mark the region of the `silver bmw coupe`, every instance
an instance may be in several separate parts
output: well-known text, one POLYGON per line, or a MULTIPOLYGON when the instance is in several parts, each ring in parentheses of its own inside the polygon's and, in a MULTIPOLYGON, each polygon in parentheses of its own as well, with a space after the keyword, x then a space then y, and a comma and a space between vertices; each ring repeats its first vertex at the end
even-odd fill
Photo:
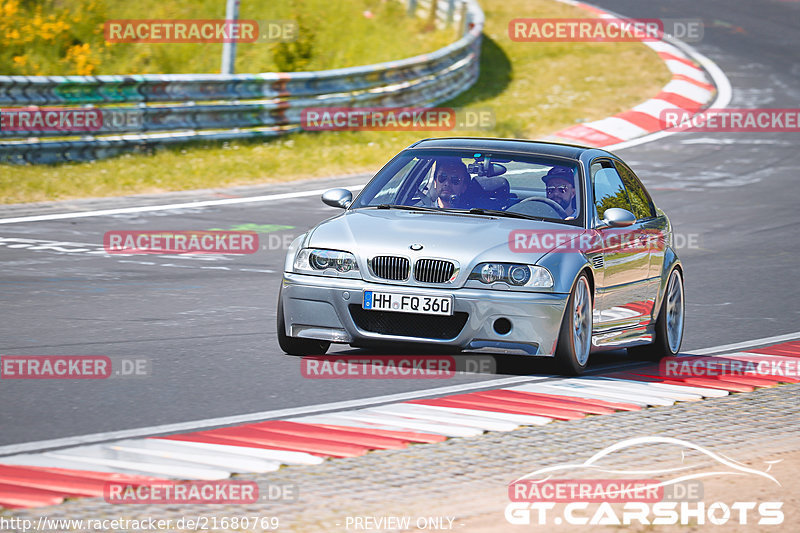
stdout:
POLYGON ((322 355, 333 342, 360 347, 421 347, 432 350, 508 353, 555 357, 563 373, 578 374, 587 369, 590 352, 626 348, 635 357, 654 359, 677 354, 682 341, 684 324, 683 268, 673 246, 672 225, 631 169, 619 157, 600 149, 534 141, 472 138, 440 138, 419 141, 397 155, 376 174, 355 199, 348 189, 331 189, 321 196, 324 203, 344 210, 295 239, 287 252, 277 311, 277 333, 281 349, 292 355, 322 355))

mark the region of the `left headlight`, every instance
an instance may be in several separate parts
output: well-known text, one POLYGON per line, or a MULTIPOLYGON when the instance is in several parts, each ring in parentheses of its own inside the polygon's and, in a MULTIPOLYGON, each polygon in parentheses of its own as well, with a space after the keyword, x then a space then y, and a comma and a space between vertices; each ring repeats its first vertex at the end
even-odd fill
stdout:
POLYGON ((553 287, 554 283, 551 273, 545 268, 540 266, 508 263, 481 263, 474 268, 469 277, 470 280, 476 280, 488 285, 497 282, 502 282, 515 287, 548 288, 553 287))
POLYGON ((297 253, 294 263, 294 270, 298 272, 322 275, 360 278, 359 268, 355 257, 352 253, 334 250, 304 248, 297 253))

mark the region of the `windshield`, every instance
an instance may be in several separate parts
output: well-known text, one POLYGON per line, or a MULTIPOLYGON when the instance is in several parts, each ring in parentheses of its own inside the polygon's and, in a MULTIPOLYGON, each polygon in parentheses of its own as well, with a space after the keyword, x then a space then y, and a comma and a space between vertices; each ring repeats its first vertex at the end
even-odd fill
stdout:
POLYGON ((367 207, 435 209, 445 211, 484 211, 492 214, 547 219, 577 225, 581 220, 581 181, 576 161, 533 156, 450 151, 418 151, 410 150, 400 154, 378 173, 354 202, 352 209, 367 207))

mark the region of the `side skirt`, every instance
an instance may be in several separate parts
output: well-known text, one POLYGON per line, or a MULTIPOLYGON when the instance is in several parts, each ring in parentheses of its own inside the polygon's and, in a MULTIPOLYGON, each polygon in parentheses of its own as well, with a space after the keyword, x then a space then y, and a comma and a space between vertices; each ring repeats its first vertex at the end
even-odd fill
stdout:
POLYGON ((618 329, 619 330, 607 331, 592 335, 592 349, 597 351, 618 349, 647 344, 652 343, 655 336, 655 327, 653 323, 649 325, 618 329))

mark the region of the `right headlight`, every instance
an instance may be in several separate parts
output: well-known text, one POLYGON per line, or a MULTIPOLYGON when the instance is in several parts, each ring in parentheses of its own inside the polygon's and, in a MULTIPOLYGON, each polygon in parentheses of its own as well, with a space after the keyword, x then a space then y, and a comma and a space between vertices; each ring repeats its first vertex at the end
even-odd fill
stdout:
POLYGON ((502 282, 517 287, 546 288, 552 288, 554 284, 552 276, 546 268, 540 266, 510 263, 481 263, 474 268, 469 277, 470 280, 476 280, 488 285, 498 282, 502 282))
POLYGON ((335 250, 304 248, 299 251, 296 256, 293 265, 296 272, 311 274, 345 277, 360 278, 359 268, 355 257, 352 253, 335 250))

